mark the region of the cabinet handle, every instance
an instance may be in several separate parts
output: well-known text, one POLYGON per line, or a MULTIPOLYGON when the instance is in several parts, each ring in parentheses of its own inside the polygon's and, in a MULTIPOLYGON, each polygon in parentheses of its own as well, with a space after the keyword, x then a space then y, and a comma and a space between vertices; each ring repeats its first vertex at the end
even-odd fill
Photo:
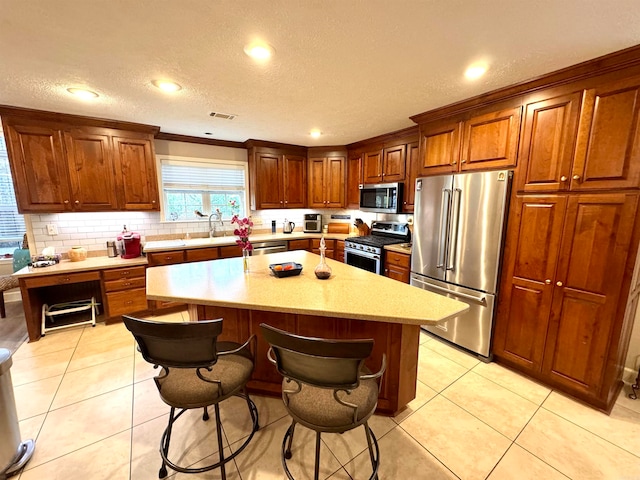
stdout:
POLYGON ((80 202, 81 201, 77 200, 74 202, 76 205, 80 204, 80 202))
POLYGON ((69 200, 64 200, 64 204, 69 204, 69 200))
POLYGON ((153 199, 151 203, 154 204, 157 202, 154 200, 153 199))
POLYGON ((288 204, 288 201, 283 202, 286 204, 288 204))
POLYGON ((462 163, 466 163, 466 159, 462 159, 461 162, 462 163))
POLYGON ((121 272, 122 277, 123 276, 126 276, 130 274, 130 272, 128 271, 125 271, 121 272))
POLYGON ((126 301, 125 303, 126 305, 130 305, 134 302, 130 300, 128 301, 126 301))
POLYGON ((131 282, 128 282, 124 283, 124 286, 130 286, 131 284, 131 282))
POLYGON ((568 178, 568 177, 563 175, 563 176, 560 177, 560 181, 562 182, 566 182, 568 178))
POLYGON ((546 279, 545 281, 545 285, 546 283, 547 285, 551 284, 551 280, 550 279, 546 279))
POLYGON ((452 165, 456 165, 457 162, 456 161, 452 161, 452 165))
POLYGON ((573 175, 573 180, 580 180, 581 176, 580 178, 580 175, 573 175))
POLYGON ((562 287, 563 285, 564 284, 560 281, 559 280, 556 284, 558 287, 562 287))

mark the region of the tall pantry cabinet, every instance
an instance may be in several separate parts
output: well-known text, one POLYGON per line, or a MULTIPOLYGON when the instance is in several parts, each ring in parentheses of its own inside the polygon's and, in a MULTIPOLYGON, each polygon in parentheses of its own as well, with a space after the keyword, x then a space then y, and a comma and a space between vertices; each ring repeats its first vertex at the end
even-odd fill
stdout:
POLYGON ((555 96, 542 98, 540 93, 526 101, 517 173, 508 227, 493 351, 498 360, 571 394, 603 410, 610 410, 620 387, 620 378, 626 352, 625 336, 631 327, 622 323, 625 300, 621 295, 632 260, 629 256, 637 230, 636 221, 640 181, 640 77, 592 83, 588 88, 575 91, 555 91, 555 96))

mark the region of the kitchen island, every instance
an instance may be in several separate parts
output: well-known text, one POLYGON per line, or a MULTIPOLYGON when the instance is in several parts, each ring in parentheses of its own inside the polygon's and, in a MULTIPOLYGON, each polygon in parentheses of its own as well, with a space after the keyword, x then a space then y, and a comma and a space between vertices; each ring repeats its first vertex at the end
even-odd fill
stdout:
POLYGON ((394 280, 328 259, 333 275, 327 280, 318 280, 312 272, 319 262, 320 256, 304 251, 291 251, 250 257, 250 273, 243 273, 242 257, 147 268, 147 299, 188 303, 191 320, 224 318, 223 333, 219 340, 245 341, 252 333, 258 336, 255 372, 248 387, 255 392, 280 395, 281 377, 265 357, 269 346, 259 335, 259 324, 264 323, 301 335, 328 338, 373 338, 375 342, 373 353, 367 364, 374 371, 380 367, 382 355, 387 354, 387 370, 382 382, 378 411, 387 414, 395 414, 404 408, 415 396, 420 325, 437 323, 458 315, 469 309, 467 304, 418 289, 394 280), (270 273, 269 264, 291 261, 303 264, 303 270, 299 276, 277 278, 270 273))

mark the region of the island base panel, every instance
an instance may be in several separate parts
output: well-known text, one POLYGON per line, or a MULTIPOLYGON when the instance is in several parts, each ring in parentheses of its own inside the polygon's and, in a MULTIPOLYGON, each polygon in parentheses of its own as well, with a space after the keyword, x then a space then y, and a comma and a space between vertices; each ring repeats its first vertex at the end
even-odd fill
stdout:
POLYGON ((252 380, 247 384, 250 391, 267 395, 280 396, 282 378, 266 357, 269 346, 259 333, 259 324, 264 323, 299 335, 341 339, 374 338, 374 348, 371 356, 367 362, 367 367, 376 372, 380 367, 384 353, 387 358, 387 368, 382 381, 377 412, 389 415, 395 415, 405 408, 408 403, 415 398, 417 377, 419 337, 420 326, 319 316, 290 314, 223 307, 198 305, 189 309, 190 313, 195 311, 198 319, 224 318, 223 331, 218 340, 227 341, 244 342, 252 334, 256 334, 256 363, 252 380))

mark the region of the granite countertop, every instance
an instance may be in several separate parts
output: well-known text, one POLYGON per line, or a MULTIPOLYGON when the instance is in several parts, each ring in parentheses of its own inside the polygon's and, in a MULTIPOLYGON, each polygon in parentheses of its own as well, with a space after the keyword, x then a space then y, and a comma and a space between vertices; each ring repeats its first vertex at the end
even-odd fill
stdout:
POLYGON ((327 280, 318 280, 314 274, 314 269, 318 264, 320 256, 301 250, 250 257, 250 273, 243 273, 242 258, 221 259, 212 261, 153 267, 147 269, 147 298, 151 300, 174 301, 191 304, 208 305, 289 313, 418 325, 433 324, 456 316, 469 309, 467 304, 408 285, 404 283, 329 259, 326 261, 332 269, 332 276, 327 280), (269 264, 293 261, 303 265, 303 271, 299 276, 280 278, 273 276, 268 268, 269 264))
POLYGON ((89 257, 83 261, 73 262, 66 259, 57 264, 51 266, 38 268, 27 266, 16 272, 13 275, 19 278, 28 278, 40 276, 59 274, 67 274, 85 271, 90 271, 107 269, 112 268, 128 267, 142 265, 147 265, 147 260, 144 256, 131 259, 123 259, 119 257, 95 256, 97 257, 89 257))
MULTIPOLYGON (((150 241, 145 244, 143 251, 146 253, 211 247, 232 245, 236 244, 237 237, 232 234, 222 237, 184 239, 170 240, 150 241)), ((312 238, 321 238, 322 233, 314 233, 294 232, 290 234, 279 233, 255 234, 250 235, 250 241, 254 243, 279 240, 283 241, 312 238)), ((342 240, 354 235, 330 233, 324 235, 326 239, 335 239, 342 240)))

